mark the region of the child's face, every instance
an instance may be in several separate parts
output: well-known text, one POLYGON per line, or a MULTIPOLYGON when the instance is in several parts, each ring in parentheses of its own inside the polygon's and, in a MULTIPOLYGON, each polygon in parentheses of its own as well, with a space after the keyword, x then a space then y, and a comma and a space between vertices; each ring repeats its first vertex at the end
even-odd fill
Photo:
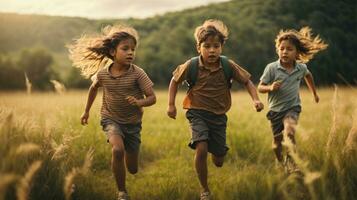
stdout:
POLYGON ((278 53, 280 61, 284 64, 291 64, 295 63, 295 62, 297 58, 298 53, 296 47, 288 40, 283 40, 280 44, 278 49, 278 53))
POLYGON ((115 62, 120 65, 130 65, 133 61, 135 57, 136 45, 133 39, 129 38, 122 41, 118 44, 115 50, 111 51, 111 55, 113 56, 115 62))
POLYGON ((213 64, 217 62, 222 52, 223 45, 221 44, 218 36, 209 36, 206 40, 199 45, 197 46, 197 50, 200 55, 201 55, 203 60, 205 64, 213 64))

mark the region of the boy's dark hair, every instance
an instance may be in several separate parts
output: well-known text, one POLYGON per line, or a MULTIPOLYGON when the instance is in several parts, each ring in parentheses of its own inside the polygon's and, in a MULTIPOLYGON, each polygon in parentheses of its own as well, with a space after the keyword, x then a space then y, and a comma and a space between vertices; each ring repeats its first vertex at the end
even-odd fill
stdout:
POLYGON ((207 39, 208 37, 213 36, 218 36, 219 40, 221 44, 224 44, 225 42, 228 38, 228 28, 224 25, 222 21, 211 19, 207 20, 202 24, 203 25, 197 27, 194 34, 196 41, 197 45, 199 45, 207 39))

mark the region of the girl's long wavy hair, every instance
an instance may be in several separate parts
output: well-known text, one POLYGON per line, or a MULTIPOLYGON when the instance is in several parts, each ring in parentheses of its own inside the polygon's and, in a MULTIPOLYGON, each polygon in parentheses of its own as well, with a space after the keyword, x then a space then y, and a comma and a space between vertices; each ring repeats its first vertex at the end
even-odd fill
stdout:
POLYGON ((199 45, 203 42, 210 36, 218 36, 219 39, 221 44, 224 44, 225 42, 228 38, 228 29, 224 23, 222 21, 214 19, 208 19, 210 20, 206 20, 202 25, 197 27, 195 30, 194 35, 197 45, 199 45))
POLYGON ((137 31, 133 28, 125 25, 117 25, 115 26, 107 26, 103 28, 101 34, 93 35, 82 35, 79 39, 75 39, 73 44, 68 45, 69 53, 69 57, 72 61, 74 66, 80 69, 82 75, 88 78, 98 72, 102 68, 114 60, 113 56, 111 55, 111 51, 115 50, 118 44, 122 41, 128 39, 133 39, 136 45, 138 45, 138 39, 139 39, 137 31))
POLYGON ((309 27, 304 27, 299 30, 301 31, 291 30, 280 30, 280 31, 275 40, 275 45, 277 53, 279 49, 279 47, 282 41, 287 40, 291 42, 297 49, 298 52, 297 61, 302 63, 306 63, 313 58, 315 54, 322 50, 326 49, 328 45, 322 40, 321 39, 318 34, 315 38, 312 35, 312 29, 309 27))

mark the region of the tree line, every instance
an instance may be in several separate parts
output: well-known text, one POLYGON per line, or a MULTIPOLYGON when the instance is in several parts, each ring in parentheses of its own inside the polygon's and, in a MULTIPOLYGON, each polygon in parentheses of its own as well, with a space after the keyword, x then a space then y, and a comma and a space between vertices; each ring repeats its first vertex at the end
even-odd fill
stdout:
POLYGON ((0 89, 20 88, 23 82, 10 77, 23 78, 24 70, 28 75, 29 79, 39 81, 35 84, 38 89, 46 89, 45 82, 37 80, 55 78, 61 81, 68 87, 87 87, 90 81, 82 79, 77 69, 72 68, 68 59, 65 45, 85 33, 99 32, 105 25, 124 23, 131 25, 137 29, 140 35, 139 46, 135 63, 144 68, 156 85, 167 86, 175 67, 197 54, 193 34, 195 27, 199 25, 205 20, 211 18, 221 19, 228 27, 230 32, 229 38, 224 47, 223 53, 248 70, 252 75, 253 82, 257 82, 266 64, 277 59, 275 51, 274 40, 280 29, 299 29, 304 26, 310 26, 314 32, 329 44, 328 49, 318 54, 308 65, 313 74, 318 85, 330 85, 334 83, 357 85, 357 70, 354 66, 356 62, 357 31, 356 4, 354 0, 343 0, 339 1, 327 0, 237 0, 169 13, 144 19, 125 19, 91 20, 83 18, 55 17, 33 15, 27 16, 12 14, 0 14, 0 59, 0 89))

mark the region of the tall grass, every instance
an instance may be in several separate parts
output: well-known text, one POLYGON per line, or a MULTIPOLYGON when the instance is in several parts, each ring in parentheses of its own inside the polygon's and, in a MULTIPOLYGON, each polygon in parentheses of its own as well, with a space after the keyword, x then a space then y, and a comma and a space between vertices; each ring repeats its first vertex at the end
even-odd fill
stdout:
MULTIPOLYGON (((232 106, 228 114, 227 143, 230 148, 223 168, 216 168, 209 160, 209 183, 214 199, 319 199, 353 199, 356 195, 357 176, 356 139, 357 116, 356 89, 336 88, 324 88, 319 91, 321 102, 317 104, 313 103, 313 96, 304 89, 301 94, 303 109, 297 128, 297 152, 294 156, 302 170, 302 175, 295 174, 288 176, 274 164, 274 155, 271 148, 272 136, 269 123, 265 116, 266 110, 261 113, 255 113, 249 95, 245 92, 234 92, 232 106)), ((79 118, 82 113, 86 99, 86 91, 69 91, 60 95, 53 93, 33 93, 29 95, 22 93, 0 93, 0 199, 77 199, 98 200, 116 199, 116 185, 110 169, 111 151, 99 124, 101 99, 99 94, 90 114, 89 125, 84 127, 80 125, 79 118)), ((193 165, 193 151, 187 147, 190 136, 187 120, 181 106, 184 93, 179 93, 177 100, 178 115, 176 120, 171 120, 166 116, 167 100, 167 91, 157 91, 157 104, 145 109, 143 122, 142 141, 140 153, 139 174, 127 176, 127 187, 132 199, 198 199, 200 188, 193 165)), ((265 101, 266 96, 262 94, 261 98, 265 101)))

